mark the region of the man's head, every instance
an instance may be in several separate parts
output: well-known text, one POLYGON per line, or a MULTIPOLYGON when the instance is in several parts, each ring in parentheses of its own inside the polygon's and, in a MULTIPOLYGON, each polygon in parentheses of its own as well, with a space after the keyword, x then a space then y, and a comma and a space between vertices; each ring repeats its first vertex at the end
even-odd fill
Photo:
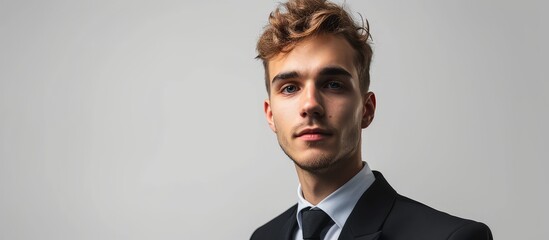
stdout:
POLYGON ((270 15, 270 23, 258 43, 259 56, 264 62, 269 98, 264 102, 265 113, 271 129, 276 133, 280 146, 299 168, 311 172, 318 172, 336 165, 361 164, 361 130, 369 125, 373 119, 375 108, 375 95, 368 91, 369 76, 368 72, 371 55, 371 49, 367 43, 368 34, 365 29, 355 26, 352 20, 345 11, 336 5, 318 0, 297 0, 285 3, 286 13, 277 10, 270 15))
POLYGON ((289 52, 294 48, 296 44, 308 38, 326 34, 341 36, 350 44, 354 51, 354 59, 360 82, 360 86, 362 93, 366 93, 369 89, 370 79, 369 72, 372 55, 372 50, 368 42, 370 37, 368 24, 357 25, 351 17, 342 7, 324 0, 290 0, 271 13, 269 17, 269 23, 266 27, 257 44, 258 58, 262 60, 265 70, 265 81, 267 90, 270 95, 270 77, 268 73, 269 62, 274 56, 289 52))

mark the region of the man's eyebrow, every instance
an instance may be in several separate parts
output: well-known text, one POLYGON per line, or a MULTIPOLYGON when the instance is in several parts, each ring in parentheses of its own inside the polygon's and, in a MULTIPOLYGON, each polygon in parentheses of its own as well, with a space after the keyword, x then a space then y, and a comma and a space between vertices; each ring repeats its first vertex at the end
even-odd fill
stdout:
POLYGON ((340 75, 350 77, 352 77, 351 73, 350 73, 346 70, 340 67, 326 67, 322 69, 321 70, 318 75, 323 76, 329 75, 327 76, 340 75))
MULTIPOLYGON (((335 66, 331 67, 326 67, 320 70, 318 74, 320 76, 343 76, 352 77, 351 73, 348 72, 348 71, 341 67, 335 66)), ((288 72, 283 72, 278 74, 274 76, 271 82, 271 84, 277 81, 281 80, 285 80, 297 78, 299 77, 299 73, 296 71, 290 71, 288 72)))
POLYGON ((280 80, 285 80, 299 77, 299 74, 295 71, 292 71, 288 72, 284 72, 280 73, 273 77, 271 83, 275 83, 273 82, 280 80))

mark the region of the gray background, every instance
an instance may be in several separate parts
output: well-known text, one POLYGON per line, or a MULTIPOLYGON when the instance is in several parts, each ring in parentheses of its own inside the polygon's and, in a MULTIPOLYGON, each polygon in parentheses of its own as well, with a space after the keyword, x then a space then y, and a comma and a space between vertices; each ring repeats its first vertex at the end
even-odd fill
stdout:
MULTIPOLYGON (((283 155, 263 116, 262 102, 265 97, 261 64, 255 60, 255 43, 276 1, 193 1, 61 1, 0 0, 0 239, 247 239, 254 229, 294 203, 297 183, 292 163, 283 155)), ((347 0, 352 13, 361 12, 371 23, 375 53, 372 69, 372 90, 377 93, 378 105, 375 122, 364 132, 364 157, 373 169, 380 170, 399 192, 449 213, 485 222, 492 228, 496 239, 542 239, 548 235, 549 217, 547 182, 549 84, 546 76, 549 37, 546 1, 382 1, 347 0)))

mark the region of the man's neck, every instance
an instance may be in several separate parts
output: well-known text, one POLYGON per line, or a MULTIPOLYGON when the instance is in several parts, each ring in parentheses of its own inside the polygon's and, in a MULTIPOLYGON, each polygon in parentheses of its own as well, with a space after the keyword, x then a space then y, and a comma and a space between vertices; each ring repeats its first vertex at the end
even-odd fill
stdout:
POLYGON ((336 164, 328 169, 316 172, 307 171, 296 166, 296 169, 301 186, 303 197, 309 202, 314 205, 316 205, 347 182, 353 177, 362 169, 363 165, 362 160, 359 159, 347 162, 343 161, 339 164, 336 164))

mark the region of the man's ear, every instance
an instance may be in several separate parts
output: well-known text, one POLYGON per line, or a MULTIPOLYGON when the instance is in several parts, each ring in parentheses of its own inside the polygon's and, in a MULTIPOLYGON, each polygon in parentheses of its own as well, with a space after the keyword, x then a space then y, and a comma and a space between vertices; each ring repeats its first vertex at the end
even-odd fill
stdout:
POLYGON ((267 98, 264 102, 264 112, 269 125, 272 130, 272 131, 276 133, 276 127, 274 122, 273 119, 272 108, 271 110, 270 100, 268 99, 267 98))
POLYGON ((372 92, 367 92, 363 97, 363 113, 361 126, 363 129, 369 126, 373 120, 376 106, 376 101, 375 94, 372 92))

